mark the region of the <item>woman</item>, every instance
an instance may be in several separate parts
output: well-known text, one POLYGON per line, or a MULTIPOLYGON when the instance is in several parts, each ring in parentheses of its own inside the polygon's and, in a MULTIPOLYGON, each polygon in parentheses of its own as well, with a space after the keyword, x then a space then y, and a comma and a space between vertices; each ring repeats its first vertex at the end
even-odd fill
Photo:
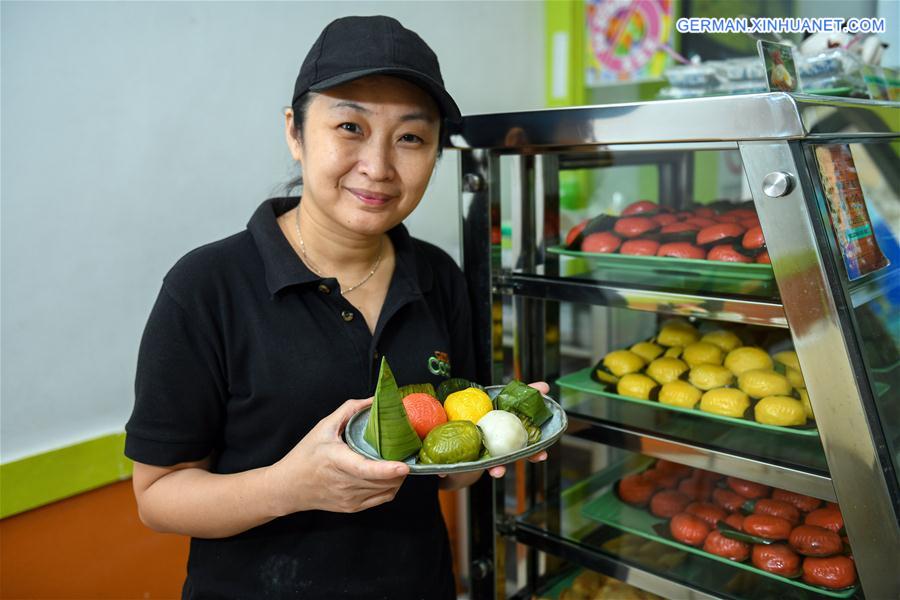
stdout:
MULTIPOLYGON (((401 223, 420 202, 440 152, 443 120, 459 118, 459 111, 443 85, 436 57, 418 36, 387 17, 350 17, 330 23, 313 46, 298 75, 292 108, 286 112, 286 140, 304 175, 302 197, 266 200, 251 218, 246 231, 190 252, 168 273, 145 330, 139 355, 135 408, 127 427, 126 454, 134 460, 134 488, 142 520, 155 530, 192 535, 184 598, 455 598, 447 535, 439 510, 437 490, 465 487, 482 473, 408 477, 408 467, 400 462, 367 460, 349 450, 340 437, 348 418, 371 403, 371 397, 381 356, 386 356, 400 383, 441 382, 447 375, 473 377, 471 322, 463 276, 452 260, 435 246, 411 238, 401 223)), ((502 477, 503 466, 490 473, 502 477)))

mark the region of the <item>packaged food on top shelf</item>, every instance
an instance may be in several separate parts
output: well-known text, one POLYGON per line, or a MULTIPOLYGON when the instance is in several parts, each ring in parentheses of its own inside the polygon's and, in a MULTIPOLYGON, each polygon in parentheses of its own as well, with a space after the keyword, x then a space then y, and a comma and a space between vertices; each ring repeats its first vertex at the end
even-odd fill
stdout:
POLYGON ((584 505, 582 512, 587 517, 648 540, 712 559, 758 575, 826 596, 848 598, 856 592, 857 579, 850 546, 845 534, 839 507, 831 502, 821 509, 824 502, 820 499, 738 478, 661 460, 651 461, 645 457, 641 466, 623 471, 612 488, 584 505))
POLYGON ((710 62, 684 65, 677 65, 665 70, 664 74, 666 78, 672 86, 680 88, 713 88, 718 86, 722 78, 722 74, 714 63, 710 62))
MULTIPOLYGON (((757 55, 714 61, 708 61, 686 65, 679 65, 666 70, 664 74, 670 85, 659 92, 660 98, 671 99, 692 98, 728 94, 765 93, 768 89, 764 65, 757 55)), ((801 83, 801 92, 808 93, 846 94, 865 91, 865 84, 861 73, 862 61, 853 53, 840 48, 835 48, 808 56, 795 51, 795 62, 801 83)))
POLYGON ((862 61, 852 53, 840 48, 834 48, 817 54, 806 56, 798 54, 797 67, 801 82, 801 91, 805 93, 837 94, 842 95, 856 93, 864 93, 866 88, 862 75, 862 61))
POLYGON ((802 79, 813 79, 843 75, 849 75, 857 73, 859 69, 858 61, 842 49, 834 49, 816 55, 808 56, 802 56, 797 65, 799 74, 802 79))
POLYGON ((764 65, 757 56, 750 57, 734 58, 721 61, 721 71, 724 75, 726 80, 733 82, 746 81, 762 82, 764 84, 766 80, 766 75, 764 65))

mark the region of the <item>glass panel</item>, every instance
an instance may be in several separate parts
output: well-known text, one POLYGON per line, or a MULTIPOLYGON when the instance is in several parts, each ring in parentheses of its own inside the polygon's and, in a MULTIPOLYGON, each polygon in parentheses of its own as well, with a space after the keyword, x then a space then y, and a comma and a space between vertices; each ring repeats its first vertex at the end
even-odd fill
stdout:
POLYGON ((554 155, 559 165, 559 238, 548 239, 545 261, 558 260, 562 276, 625 286, 650 286, 659 291, 724 294, 763 299, 778 299, 778 293, 771 267, 765 262, 762 239, 744 244, 744 233, 758 224, 737 149, 709 150, 667 149, 664 145, 638 152, 619 150, 554 155))
MULTIPOLYGON (((587 461, 570 459, 571 447, 561 446, 562 462, 581 465, 579 472, 568 474, 577 478, 564 485, 561 495, 517 517, 518 538, 530 543, 536 541, 546 551, 566 555, 566 548, 577 549, 577 560, 569 553, 568 557, 582 564, 589 564, 593 557, 613 559, 622 563, 621 577, 628 568, 635 568, 665 577, 677 585, 697 589, 722 598, 816 598, 853 596, 854 590, 819 593, 799 580, 787 581, 753 571, 751 560, 739 563, 723 562, 700 549, 686 550, 671 536, 668 519, 655 517, 644 507, 630 506, 621 501, 616 483, 624 477, 657 466, 656 461, 641 455, 611 448, 587 461)), ((724 479, 701 471, 680 474, 694 479, 709 478, 708 496, 710 504, 712 490, 728 487, 724 479)), ((684 589, 672 588, 670 597, 687 597, 684 589)), ((745 505, 741 512, 751 507, 745 505)))
MULTIPOLYGON (((869 221, 868 225, 880 252, 889 264, 849 282, 848 267, 841 272, 849 291, 858 342, 861 348, 867 377, 871 386, 881 428, 889 450, 888 460, 893 460, 893 469, 900 485, 900 402, 896 402, 900 394, 900 142, 882 143, 850 144, 849 148, 862 192, 869 221)), ((831 219, 824 203, 820 207, 827 224, 831 219)), ((822 184, 824 190, 830 182, 823 179, 822 184)))

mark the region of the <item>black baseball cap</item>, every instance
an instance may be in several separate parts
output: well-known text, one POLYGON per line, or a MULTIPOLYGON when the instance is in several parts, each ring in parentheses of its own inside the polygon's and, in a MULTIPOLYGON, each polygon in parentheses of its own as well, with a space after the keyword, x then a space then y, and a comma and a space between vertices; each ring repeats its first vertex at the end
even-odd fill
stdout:
POLYGON ((295 84, 292 106, 296 107, 298 100, 309 91, 321 91, 365 76, 377 74, 397 76, 418 85, 432 96, 445 119, 455 121, 460 119, 459 108, 444 86, 437 57, 428 45, 414 32, 403 27, 396 19, 385 16, 351 16, 337 19, 325 27, 309 51, 302 65, 295 84))

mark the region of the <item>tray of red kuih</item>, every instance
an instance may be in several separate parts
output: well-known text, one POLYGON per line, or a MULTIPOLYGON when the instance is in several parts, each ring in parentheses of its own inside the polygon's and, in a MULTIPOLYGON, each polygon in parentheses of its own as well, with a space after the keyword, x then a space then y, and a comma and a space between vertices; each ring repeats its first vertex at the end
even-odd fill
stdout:
POLYGON ((857 575, 839 507, 835 504, 808 496, 663 460, 652 462, 646 458, 642 465, 621 477, 608 491, 584 505, 583 515, 636 535, 810 591, 835 598, 850 598, 857 590, 857 575))
POLYGON ((626 207, 620 216, 602 214, 582 221, 568 232, 564 245, 551 247, 548 251, 556 254, 587 259, 606 268, 645 269, 686 272, 694 275, 752 279, 770 279, 774 277, 761 226, 752 202, 737 203, 723 200, 685 210, 675 211, 646 200, 641 200, 626 207))

